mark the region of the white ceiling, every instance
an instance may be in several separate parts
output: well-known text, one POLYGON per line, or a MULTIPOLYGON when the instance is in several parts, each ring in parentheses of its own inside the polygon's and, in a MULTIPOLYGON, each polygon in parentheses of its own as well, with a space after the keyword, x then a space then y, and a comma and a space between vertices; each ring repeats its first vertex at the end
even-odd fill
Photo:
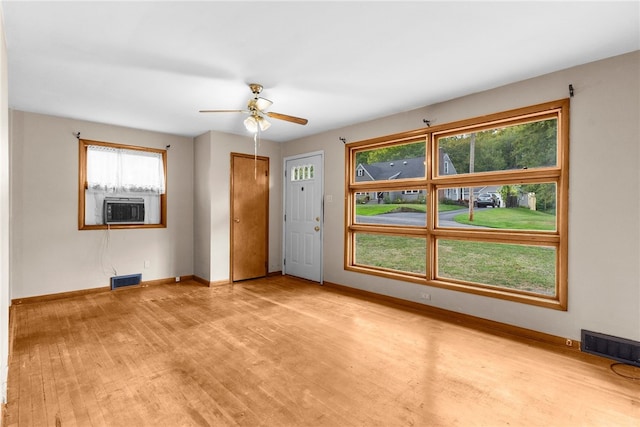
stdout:
POLYGON ((256 82, 265 86, 262 96, 275 102, 268 110, 309 119, 306 126, 275 120, 263 137, 275 141, 286 141, 344 126, 413 109, 566 68, 640 49, 640 2, 570 2, 398 1, 260 2, 180 1, 105 2, 83 1, 61 2, 1 1, 8 50, 9 106, 15 109, 195 137, 210 130, 246 135, 240 113, 202 114, 199 109, 244 109, 251 94, 246 84, 256 82))

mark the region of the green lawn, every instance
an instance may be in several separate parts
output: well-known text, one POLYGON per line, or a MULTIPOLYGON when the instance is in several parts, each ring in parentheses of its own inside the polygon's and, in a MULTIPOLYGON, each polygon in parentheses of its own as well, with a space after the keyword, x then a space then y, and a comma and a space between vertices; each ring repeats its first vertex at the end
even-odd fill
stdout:
POLYGON ((439 212, 445 212, 449 211, 458 210, 465 207, 462 207, 464 206, 445 204, 439 204, 438 208, 439 212))
MULTIPOLYGON (((555 271, 556 253, 555 248, 498 243, 449 240, 440 239, 438 245, 438 273, 440 277, 521 290, 547 295, 555 295, 555 271)), ((426 239, 419 238, 358 233, 356 237, 356 261, 359 264, 421 274, 426 274, 426 239)), ((556 216, 523 208, 510 208, 488 209, 474 209, 474 222, 468 221, 468 212, 454 216, 456 222, 501 229, 556 230, 556 216)), ((382 204, 380 205, 360 205, 357 210, 357 215, 376 215, 389 212, 397 211, 401 208, 416 207, 415 211, 425 211, 425 205, 406 205, 382 204)), ((459 207, 450 205, 439 205, 441 211, 459 209, 459 207)))
MULTIPOLYGON (((469 221, 469 216, 467 211, 453 217, 454 221, 459 223, 485 227, 504 229, 549 230, 556 230, 556 219, 555 215, 531 210, 524 208, 474 208, 474 222, 469 221)), ((426 206, 421 204, 366 204, 356 206, 356 215, 371 216, 394 212, 426 212, 426 206)), ((443 212, 461 209, 461 206, 440 204, 438 207, 439 212, 443 212)))
POLYGON ((484 208, 482 209, 474 208, 474 220, 470 222, 468 212, 462 213, 454 217, 454 221, 463 224, 503 229, 549 230, 556 230, 556 219, 555 215, 531 210, 524 208, 500 208, 494 209, 484 208))
MULTIPOLYGON (((555 295, 555 266, 556 252, 553 248, 510 244, 449 240, 439 240, 438 253, 438 273, 440 277, 521 290, 546 295, 555 295)), ((422 238, 380 235, 357 233, 356 238, 356 263, 376 267, 421 274, 426 274, 426 241, 422 238)))
MULTIPOLYGON (((356 215, 371 216, 393 212, 407 211, 408 212, 426 212, 426 205, 422 204, 365 204, 363 205, 356 205, 356 215)), ((440 204, 438 209, 442 212, 460 209, 460 206, 440 204)))
POLYGON ((363 205, 356 205, 356 215, 371 216, 393 212, 398 212, 402 210, 412 212, 426 212, 426 205, 420 204, 365 204, 363 205))
POLYGON ((397 236, 375 235, 358 233, 356 236, 356 251, 357 263, 373 266, 408 272, 426 274, 426 244, 424 238, 414 238, 397 236))
POLYGON ((438 274, 442 277, 515 289, 549 295, 555 295, 555 264, 556 252, 553 248, 545 247, 510 244, 449 240, 439 240, 438 255, 438 274))

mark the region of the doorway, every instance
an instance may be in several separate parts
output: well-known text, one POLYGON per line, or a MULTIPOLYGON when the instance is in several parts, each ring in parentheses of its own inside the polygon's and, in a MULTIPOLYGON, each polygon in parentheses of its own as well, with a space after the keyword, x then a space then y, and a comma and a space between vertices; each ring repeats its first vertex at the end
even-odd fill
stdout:
POLYGON ((231 282, 267 276, 268 270, 269 184, 269 158, 260 156, 236 153, 231 153, 231 182, 230 189, 231 205, 230 225, 231 255, 230 260, 231 282))
POLYGON ((283 273, 322 283, 323 279, 322 269, 323 205, 323 152, 305 154, 285 159, 284 194, 284 250, 283 273))

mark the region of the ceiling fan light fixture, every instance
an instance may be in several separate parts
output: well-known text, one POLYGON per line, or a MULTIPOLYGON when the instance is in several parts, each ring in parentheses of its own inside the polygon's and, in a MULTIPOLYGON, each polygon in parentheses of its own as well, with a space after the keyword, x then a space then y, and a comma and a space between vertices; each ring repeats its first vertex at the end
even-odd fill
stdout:
POLYGON ((258 125, 257 121, 254 116, 248 116, 244 121, 245 128, 250 132, 252 133, 256 133, 258 129, 258 125))
POLYGON ((257 119, 260 126, 261 131, 264 131, 268 129, 271 125, 271 123, 262 117, 258 117, 257 119))
POLYGON ((258 132, 258 127, 262 131, 266 130, 272 125, 267 120, 260 116, 255 115, 251 115, 244 120, 245 127, 249 132, 254 133, 258 132))
POLYGON ((269 100, 264 98, 258 97, 255 101, 255 105, 258 110, 265 110, 271 106, 273 102, 269 100))

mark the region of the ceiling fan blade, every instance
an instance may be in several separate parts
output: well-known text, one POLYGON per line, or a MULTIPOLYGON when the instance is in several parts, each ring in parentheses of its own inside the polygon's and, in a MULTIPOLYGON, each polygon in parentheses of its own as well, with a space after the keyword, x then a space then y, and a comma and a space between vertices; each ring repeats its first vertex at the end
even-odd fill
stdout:
POLYGON ((238 112, 247 113, 250 111, 242 110, 199 110, 199 112, 204 113, 209 113, 226 112, 238 112))
POLYGON ((298 124, 302 125, 306 125, 308 123, 308 119, 300 118, 292 116, 279 113, 271 112, 264 112, 265 115, 272 118, 287 121, 298 124))

